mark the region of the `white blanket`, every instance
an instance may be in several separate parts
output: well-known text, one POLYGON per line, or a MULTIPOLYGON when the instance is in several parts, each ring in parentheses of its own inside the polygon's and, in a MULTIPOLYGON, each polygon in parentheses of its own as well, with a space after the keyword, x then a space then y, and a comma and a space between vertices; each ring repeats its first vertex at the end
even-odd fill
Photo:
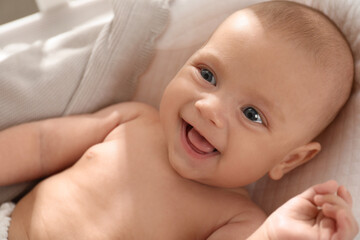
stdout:
MULTIPOLYGON (((84 6, 72 5, 65 5, 51 11, 38 14, 0 28, 0 129, 23 122, 45 118, 94 111, 116 102, 130 100, 134 92, 138 76, 145 70, 152 58, 155 40, 165 28, 168 21, 169 7, 169 0, 135 0, 109 1, 98 0, 87 2, 84 6)), ((9 200, 25 188, 28 184, 22 184, 16 187, 0 187, 0 202, 9 200)))

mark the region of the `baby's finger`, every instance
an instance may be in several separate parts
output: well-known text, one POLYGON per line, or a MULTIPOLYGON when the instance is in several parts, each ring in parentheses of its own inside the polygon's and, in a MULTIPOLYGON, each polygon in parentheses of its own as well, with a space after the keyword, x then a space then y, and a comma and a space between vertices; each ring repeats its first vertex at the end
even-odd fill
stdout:
POLYGON ((337 228, 336 232, 333 237, 332 240, 337 240, 354 239, 354 238, 357 234, 359 230, 358 224, 357 223, 354 217, 345 210, 343 209, 337 213, 336 223, 337 221, 337 228))
POLYGON ((325 203, 322 207, 322 211, 325 216, 329 218, 335 219, 337 218, 337 214, 342 210, 345 209, 338 206, 339 205, 334 205, 327 203, 325 203))
POLYGON ((317 195, 314 197, 314 201, 317 206, 322 206, 326 203, 339 206, 343 208, 350 208, 349 204, 342 198, 339 196, 332 194, 330 195, 317 195))
POLYGON ((320 194, 334 194, 337 192, 338 186, 337 182, 333 180, 329 181, 327 181, 327 182, 315 185, 307 189, 307 190, 300 194, 300 197, 304 198, 312 202, 313 202, 314 198, 315 195, 320 194))
POLYGON ((344 240, 349 239, 353 239, 353 237, 357 235, 358 229, 358 225, 355 219, 349 210, 341 208, 338 206, 333 205, 326 203, 323 207, 322 211, 324 215, 325 216, 329 218, 334 219, 336 223, 336 234, 334 235, 334 239, 344 240))
POLYGON ((318 194, 332 194, 337 192, 338 186, 337 182, 333 180, 331 180, 324 183, 318 184, 314 186, 313 187, 314 191, 318 194))
POLYGON ((350 193, 351 192, 348 192, 344 186, 340 186, 337 192, 337 195, 343 199, 345 200, 345 201, 350 207, 351 209, 352 205, 353 201, 352 202, 352 197, 350 193))
POLYGON ((333 219, 325 217, 321 217, 320 223, 321 235, 321 239, 330 239, 332 235, 333 235, 336 228, 336 223, 333 219))

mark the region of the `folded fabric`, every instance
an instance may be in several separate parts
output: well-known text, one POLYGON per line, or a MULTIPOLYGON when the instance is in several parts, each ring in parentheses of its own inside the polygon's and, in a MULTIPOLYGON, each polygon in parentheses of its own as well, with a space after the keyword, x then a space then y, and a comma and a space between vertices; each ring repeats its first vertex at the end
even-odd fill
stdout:
POLYGON ((15 204, 11 202, 5 202, 7 203, 0 204, 0 240, 7 240, 8 238, 8 229, 10 225, 11 219, 11 215, 15 207, 15 204))
MULTIPOLYGON (((168 21, 169 7, 170 0, 143 0, 101 1, 97 0, 89 3, 93 7, 83 6, 86 12, 99 10, 99 15, 94 14, 92 21, 80 21, 79 9, 70 5, 65 5, 47 12, 39 13, 37 19, 34 23, 25 21, 19 24, 27 31, 32 27, 38 36, 26 37, 22 44, 21 32, 12 35, 8 44, 1 42, 0 59, 0 129, 23 122, 58 116, 91 112, 116 102, 129 100, 133 94, 136 86, 138 76, 142 73, 151 60, 156 39, 165 28, 168 21), (65 32, 55 34, 54 25, 65 32)), ((0 202, 12 199, 14 195, 28 185, 24 185, 0 188, 0 202)), ((6 31, 0 30, 0 34, 6 34, 6 31)))

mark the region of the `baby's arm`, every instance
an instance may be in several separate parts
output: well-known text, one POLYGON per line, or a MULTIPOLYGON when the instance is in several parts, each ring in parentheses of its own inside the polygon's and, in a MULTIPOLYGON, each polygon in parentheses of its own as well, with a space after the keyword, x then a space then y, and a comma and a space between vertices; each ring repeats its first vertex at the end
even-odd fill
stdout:
MULTIPOLYGON (((262 210, 252 202, 249 202, 248 206, 244 206, 245 211, 242 213, 235 216, 225 225, 218 229, 207 238, 207 240, 240 240, 245 239, 258 229, 265 220, 266 219, 266 215, 263 210, 262 210)), ((259 239, 264 240, 266 239, 259 238, 259 239)))
MULTIPOLYGON (((291 199, 279 208, 266 219, 264 223, 256 225, 259 221, 252 222, 246 219, 233 222, 231 221, 211 235, 207 240, 223 240, 221 239, 236 240, 244 239, 251 240, 286 240, 290 239, 294 240, 313 239, 336 240, 352 240, 358 234, 358 225, 351 211, 352 204, 351 195, 343 186, 339 187, 335 181, 330 181, 325 183, 316 185, 310 188, 301 194, 291 199), (258 228, 250 235, 249 230, 254 229, 254 227, 258 228)), ((258 219, 260 215, 255 213, 254 218, 258 219)))
POLYGON ((34 179, 55 173, 71 165, 80 158, 83 153, 92 145, 102 142, 109 132, 122 123, 136 118, 139 114, 142 104, 136 103, 122 103, 105 108, 93 114, 88 114, 51 119, 22 124, 5 130, 0 132, 0 186, 34 179))

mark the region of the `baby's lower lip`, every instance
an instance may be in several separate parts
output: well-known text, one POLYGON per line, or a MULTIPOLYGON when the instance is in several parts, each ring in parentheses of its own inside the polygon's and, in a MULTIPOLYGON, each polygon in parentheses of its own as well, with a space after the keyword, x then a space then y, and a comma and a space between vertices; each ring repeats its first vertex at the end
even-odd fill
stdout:
POLYGON ((188 138, 188 133, 191 128, 193 128, 191 125, 186 122, 187 121, 182 120, 181 139, 182 144, 187 153, 192 157, 198 159, 203 159, 211 157, 216 155, 220 153, 215 149, 213 152, 204 152, 200 151, 193 146, 188 138))

